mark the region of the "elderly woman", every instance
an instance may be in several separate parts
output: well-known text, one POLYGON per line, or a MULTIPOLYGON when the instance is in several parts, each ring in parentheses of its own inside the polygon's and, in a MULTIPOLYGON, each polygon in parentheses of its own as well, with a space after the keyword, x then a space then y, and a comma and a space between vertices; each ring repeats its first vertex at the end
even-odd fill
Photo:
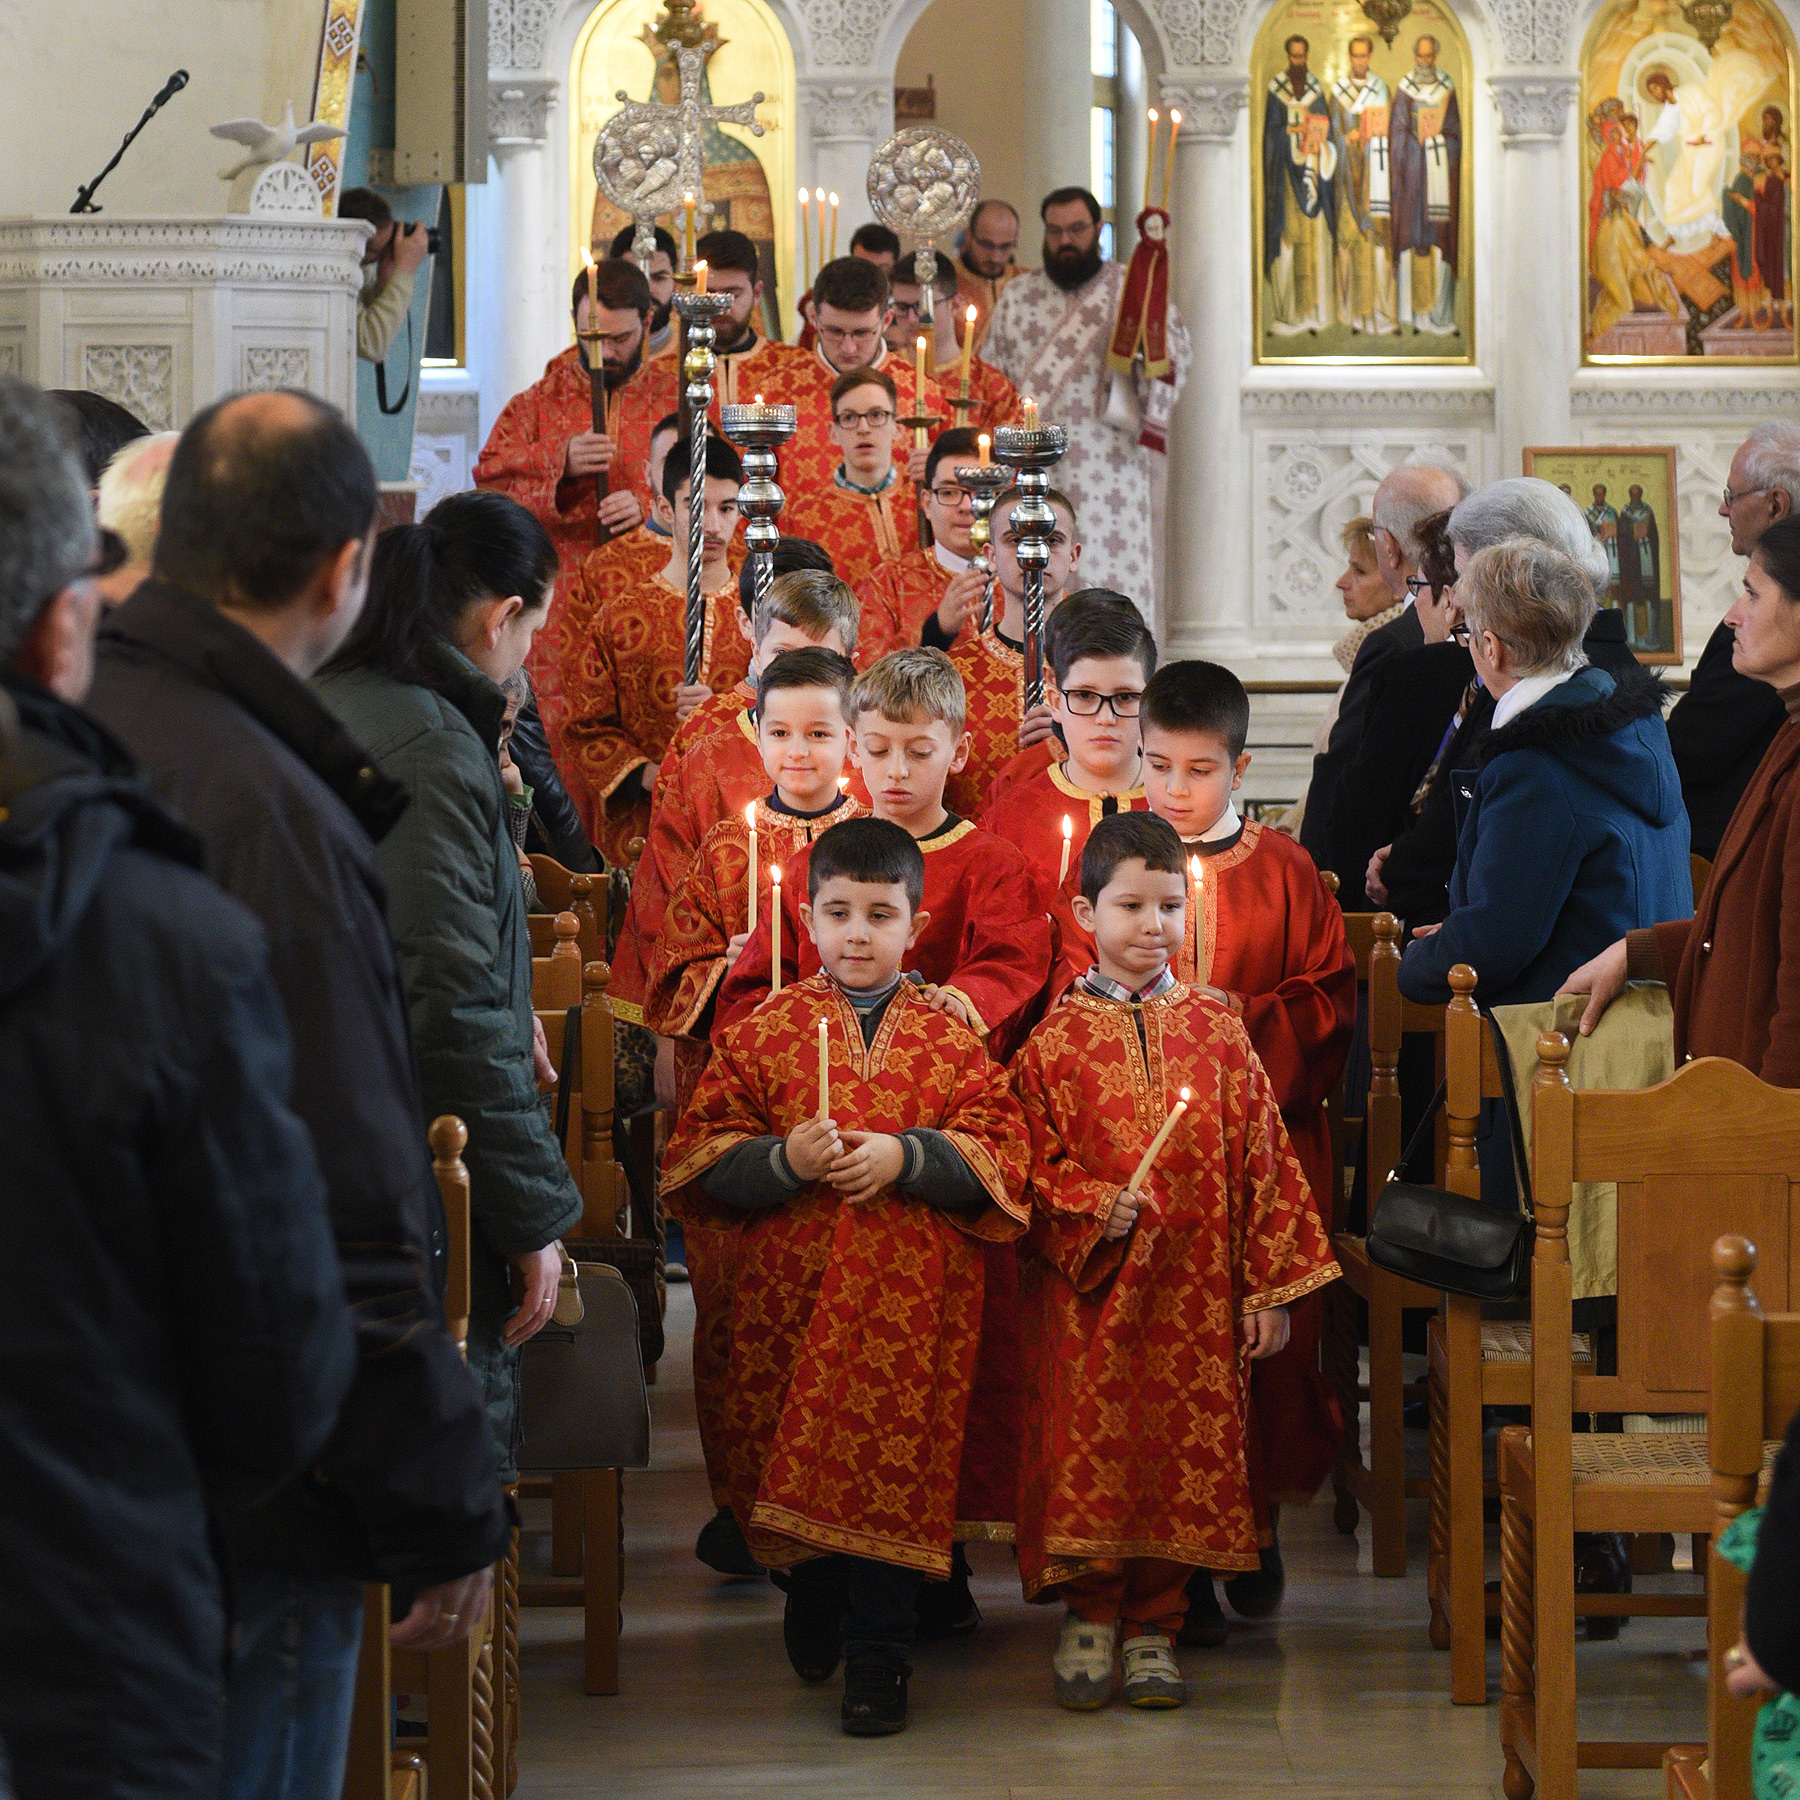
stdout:
POLYGON ((1539 542, 1520 540, 1483 549, 1468 559, 1458 582, 1461 625, 1477 672, 1496 705, 1478 767, 1466 781, 1448 917, 1440 928, 1427 927, 1406 950, 1398 977, 1403 994, 1425 1004, 1449 1001, 1448 970, 1463 961, 1479 970, 1484 1005, 1548 1000, 1568 975, 1616 936, 1683 911, 1689 895, 1687 819, 1661 713, 1661 685, 1635 668, 1617 677, 1587 663, 1582 644, 1595 610, 1594 590, 1582 566, 1539 542))
POLYGON ((1734 633, 1733 668, 1779 693, 1788 713, 1731 816, 1696 917, 1688 919, 1688 892, 1672 897, 1652 929, 1636 929, 1569 975, 1561 991, 1591 995, 1581 1028, 1587 1034, 1628 979, 1667 981, 1674 1003, 1675 1057, 1717 1055, 1735 1059, 1775 1086, 1800 1087, 1800 519, 1789 517, 1769 526, 1750 556, 1741 595, 1724 618, 1734 633))
MULTIPOLYGON (((1485 687, 1477 687, 1459 710, 1453 730, 1436 753, 1412 819, 1387 847, 1376 851, 1364 876, 1370 902, 1390 909, 1413 926, 1443 921, 1449 906, 1449 885, 1456 862, 1460 820, 1456 789, 1478 767, 1497 700, 1485 687)), ((1599 588, 1609 572, 1605 551, 1593 538, 1581 509, 1555 485, 1537 478, 1521 477, 1495 481, 1464 498, 1450 513, 1449 533, 1459 571, 1477 551, 1513 539, 1530 539, 1546 545, 1574 561, 1599 588)), ((1580 646, 1588 661, 1618 676, 1635 679, 1639 667, 1626 642, 1623 614, 1617 609, 1598 609, 1580 646)))

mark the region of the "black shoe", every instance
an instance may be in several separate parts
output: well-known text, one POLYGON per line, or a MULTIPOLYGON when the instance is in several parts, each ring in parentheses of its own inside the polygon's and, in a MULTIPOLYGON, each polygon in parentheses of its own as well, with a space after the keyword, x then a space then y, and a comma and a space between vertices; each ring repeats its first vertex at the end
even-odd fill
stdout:
POLYGON ((844 1693, 840 1715, 843 1732, 856 1737, 877 1737, 897 1734, 905 1729, 907 1710, 907 1689, 912 1667, 895 1651, 863 1651, 846 1660, 844 1693))
POLYGON ((1187 1585, 1187 1611, 1176 1643, 1181 1647, 1220 1647, 1226 1643, 1229 1633, 1228 1623, 1219 1605, 1212 1574, 1201 1568, 1192 1574, 1187 1585))
POLYGON ((1260 1567, 1258 1571, 1238 1574, 1228 1577, 1223 1584, 1225 1597, 1235 1611, 1244 1619, 1262 1619, 1272 1616, 1278 1609, 1285 1586, 1285 1574, 1279 1543, 1272 1544, 1259 1552, 1260 1567))
MULTIPOLYGON (((1618 1533, 1578 1533, 1574 1539, 1575 1594, 1628 1594, 1632 1592, 1629 1539, 1618 1533)), ((1585 1619, 1587 1641, 1614 1641, 1627 1621, 1624 1615, 1590 1616, 1585 1619)))
POLYGON ((695 1542, 695 1556, 705 1565, 723 1575, 755 1579, 766 1573, 755 1561, 735 1517, 729 1508, 721 1508, 701 1529, 695 1542))
POLYGON ((837 1670, 841 1657, 841 1632, 844 1613, 844 1599, 841 1587, 835 1584, 828 1589, 808 1588, 787 1592, 783 1620, 783 1641, 790 1665, 803 1681, 814 1684, 825 1682, 837 1670))
POLYGON ((921 1640, 945 1640, 969 1636, 977 1630, 982 1616, 970 1590, 970 1573, 963 1547, 959 1544, 955 1547, 951 1577, 945 1581, 928 1581, 921 1583, 916 1604, 917 1632, 921 1640))

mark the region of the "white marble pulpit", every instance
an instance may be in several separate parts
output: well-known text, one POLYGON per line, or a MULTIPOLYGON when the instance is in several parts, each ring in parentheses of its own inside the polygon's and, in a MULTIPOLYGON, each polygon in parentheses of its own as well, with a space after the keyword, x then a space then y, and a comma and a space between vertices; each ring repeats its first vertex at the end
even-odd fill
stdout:
POLYGON ((361 253, 370 228, 360 221, 245 216, 128 218, 99 215, 0 219, 0 368, 50 388, 86 389, 116 400, 155 430, 176 429, 209 403, 232 392, 290 387, 311 391, 355 418, 355 336, 361 253))

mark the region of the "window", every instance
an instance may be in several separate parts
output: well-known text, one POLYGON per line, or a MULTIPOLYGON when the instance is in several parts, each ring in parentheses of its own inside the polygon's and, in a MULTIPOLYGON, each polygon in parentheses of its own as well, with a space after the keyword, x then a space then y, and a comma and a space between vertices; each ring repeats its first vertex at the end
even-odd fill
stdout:
POLYGON ((1090 185, 1102 208, 1100 246, 1103 257, 1112 258, 1117 219, 1117 125, 1120 101, 1121 28, 1115 8, 1108 0, 1091 0, 1091 61, 1093 88, 1090 134, 1090 185))
POLYGON ((428 260, 431 282, 422 365, 426 367, 455 368, 466 362, 466 309, 465 188, 459 183, 442 188, 436 228, 438 249, 428 260))
POLYGON ((1115 9, 1109 0, 1091 0, 1091 23, 1092 75, 1113 80, 1119 73, 1118 42, 1118 28, 1115 9))

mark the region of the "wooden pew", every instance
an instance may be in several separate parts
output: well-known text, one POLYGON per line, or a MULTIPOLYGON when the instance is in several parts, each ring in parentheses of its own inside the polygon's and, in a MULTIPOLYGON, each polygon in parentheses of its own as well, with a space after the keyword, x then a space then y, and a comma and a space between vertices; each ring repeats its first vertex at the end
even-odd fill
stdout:
POLYGON ((1717 1520, 1706 1436, 1573 1433, 1570 1415, 1579 1412, 1701 1413, 1710 1405, 1707 1337, 1696 1327, 1710 1297, 1706 1253, 1718 1235, 1734 1232, 1778 1248, 1765 1267, 1765 1288, 1784 1311, 1794 1304, 1794 1270, 1787 1251, 1800 1227, 1800 1093, 1766 1086, 1739 1064, 1711 1057, 1688 1063, 1656 1088, 1632 1091, 1574 1091, 1567 1081, 1568 1040, 1550 1032, 1539 1039, 1533 1106, 1532 1426, 1503 1429, 1499 1457, 1502 1510, 1502 1739, 1508 1800, 1574 1800, 1578 1767, 1658 1769, 1670 1742, 1579 1740, 1576 1719, 1575 1619, 1579 1614, 1707 1615, 1708 1597, 1683 1595, 1574 1595, 1573 1540, 1577 1531, 1711 1533, 1717 1520), (1577 1376, 1569 1354, 1571 1289, 1566 1223, 1575 1182, 1618 1183, 1618 1373, 1577 1376))

